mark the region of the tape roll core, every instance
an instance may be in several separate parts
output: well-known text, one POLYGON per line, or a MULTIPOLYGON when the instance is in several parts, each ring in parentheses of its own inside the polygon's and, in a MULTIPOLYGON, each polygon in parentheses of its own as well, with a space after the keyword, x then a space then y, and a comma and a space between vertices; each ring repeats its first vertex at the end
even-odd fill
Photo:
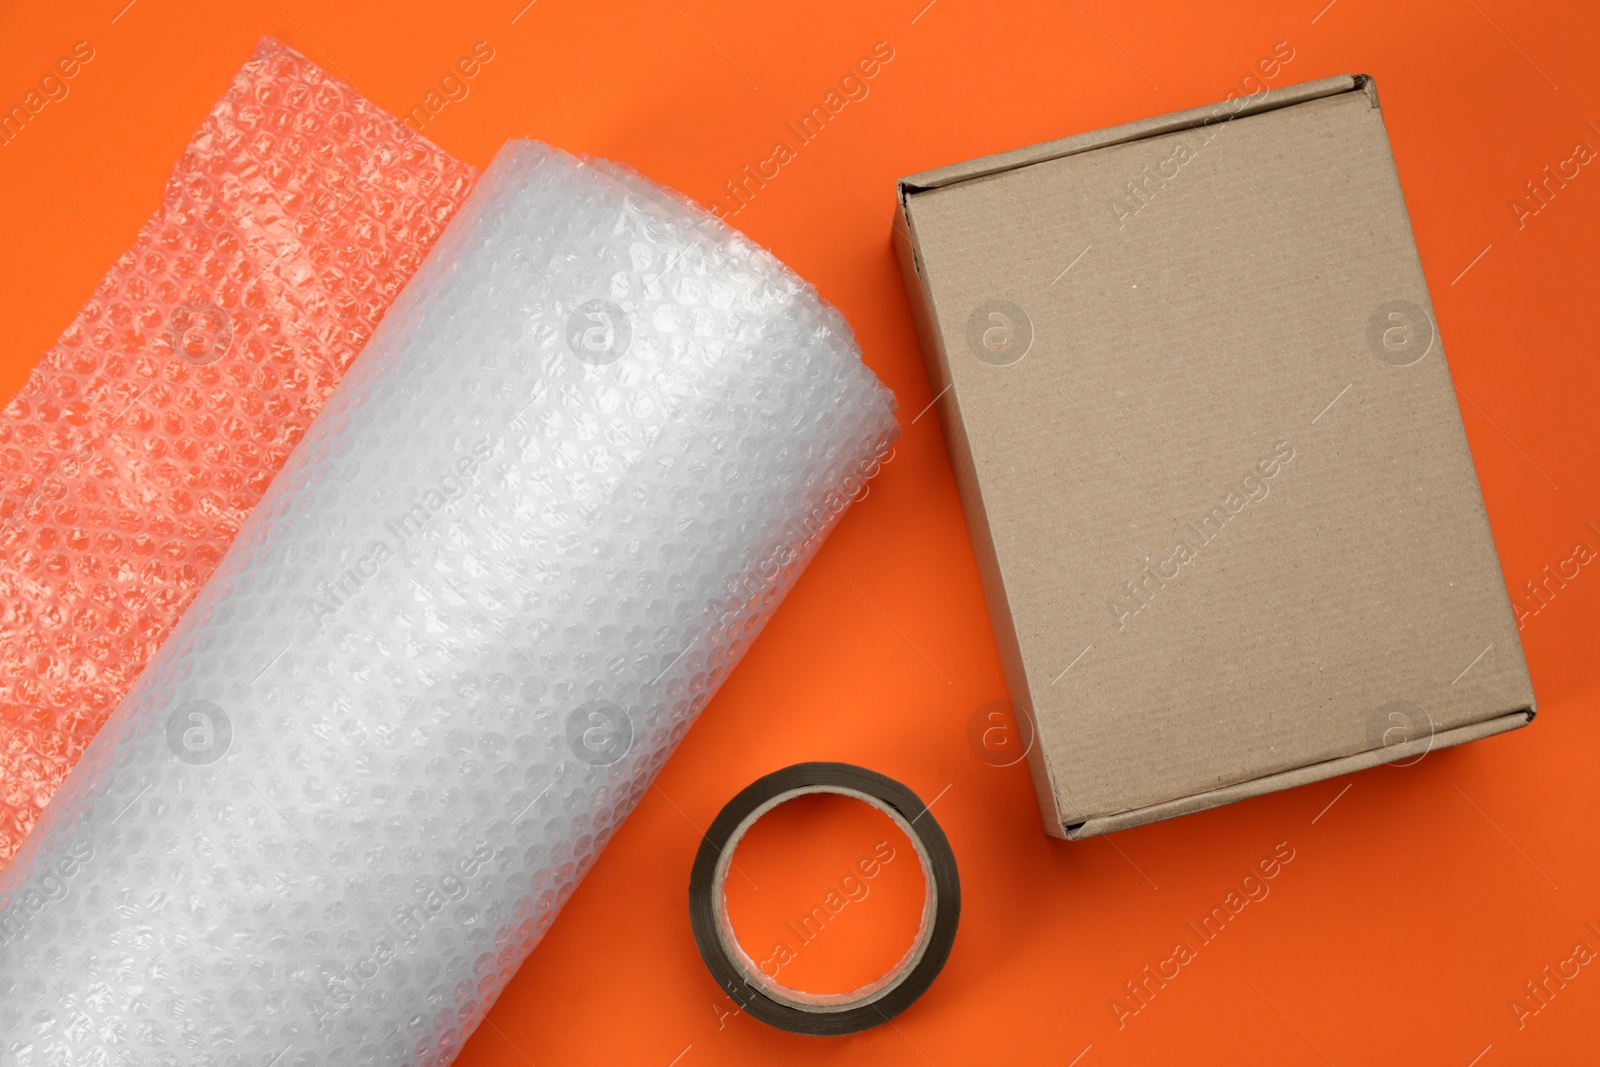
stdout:
POLYGON ((960 885, 953 852, 941 828, 916 793, 897 781, 853 764, 814 762, 789 766, 758 779, 727 802, 704 836, 692 868, 689 889, 690 924, 703 961, 719 984, 742 1009, 766 1024, 798 1034, 836 1036, 858 1032, 883 1023, 901 1012, 928 989, 949 956, 960 917, 960 885), (857 799, 885 813, 910 839, 921 863, 926 885, 922 916, 912 946, 884 976, 849 993, 813 994, 785 986, 763 972, 738 942, 727 913, 726 881, 740 839, 763 815, 789 800, 815 793, 832 793, 857 799))

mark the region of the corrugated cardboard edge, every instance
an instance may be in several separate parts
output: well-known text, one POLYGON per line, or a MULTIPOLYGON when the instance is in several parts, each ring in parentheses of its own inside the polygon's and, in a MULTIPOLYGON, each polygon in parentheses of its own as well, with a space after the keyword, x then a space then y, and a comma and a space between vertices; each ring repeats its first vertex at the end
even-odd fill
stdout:
POLYGON ((1113 145, 1192 128, 1219 123, 1357 89, 1366 91, 1377 108, 1376 90, 1366 75, 1342 75, 1235 98, 1227 101, 1093 131, 931 170, 903 178, 898 182, 900 209, 909 193, 943 187, 1045 161, 1113 145))
MULTIPOLYGON (((1341 75, 1073 136, 911 175, 898 181, 892 237, 961 498, 1008 687, 1017 703, 1016 714, 1032 716, 1032 708, 1024 704, 1030 691, 980 487, 971 460, 970 442, 951 378, 926 271, 917 254, 914 221, 908 202, 915 193, 988 177, 1039 162, 1273 110, 1352 91, 1365 92, 1375 110, 1379 107, 1375 81, 1367 75, 1341 75)), ((1504 711, 1490 718, 1403 745, 1385 747, 1293 769, 1146 807, 1066 825, 1056 799, 1055 780, 1040 743, 1031 746, 1027 759, 1047 835, 1077 840, 1186 814, 1392 762, 1511 730, 1531 723, 1536 710, 1531 706, 1504 711)))
MULTIPOLYGON (((916 330, 927 368, 963 508, 1008 688, 1014 696, 1014 713, 1032 716, 1032 710, 1019 695, 1029 693, 1019 644, 987 517, 987 511, 971 460, 971 446, 951 385, 946 356, 932 308, 932 299, 916 257, 905 201, 907 193, 903 181, 897 200, 893 237, 916 330), (946 405, 939 404, 947 393, 951 393, 946 405)), ((1045 831, 1052 836, 1064 836, 1060 812, 1055 802, 1054 781, 1040 744, 1031 744, 1026 757, 1041 812, 1051 813, 1045 820, 1045 831)))
POLYGON ((1388 763, 1401 762, 1420 757, 1431 751, 1480 739, 1527 725, 1535 716, 1533 709, 1520 709, 1493 718, 1401 744, 1363 752, 1259 778, 1243 783, 1109 816, 1098 817, 1066 828, 1064 836, 1070 840, 1079 840, 1185 814, 1201 811, 1271 792, 1295 787, 1388 763))

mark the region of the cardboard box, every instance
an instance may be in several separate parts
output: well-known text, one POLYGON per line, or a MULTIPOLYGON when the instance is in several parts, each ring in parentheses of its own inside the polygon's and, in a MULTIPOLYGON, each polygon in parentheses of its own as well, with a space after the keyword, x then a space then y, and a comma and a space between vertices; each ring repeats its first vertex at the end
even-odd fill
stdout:
POLYGON ((1535 702, 1371 78, 1345 75, 950 166, 900 181, 896 241, 1016 708, 1038 731, 1029 758, 1048 832, 1075 840, 1423 754, 1528 724, 1535 702))

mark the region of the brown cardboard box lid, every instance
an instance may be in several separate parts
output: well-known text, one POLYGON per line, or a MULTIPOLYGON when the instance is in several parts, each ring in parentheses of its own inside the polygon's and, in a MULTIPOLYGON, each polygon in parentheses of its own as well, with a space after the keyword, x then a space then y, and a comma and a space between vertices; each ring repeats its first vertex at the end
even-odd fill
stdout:
POLYGON ((902 180, 896 238, 1015 704, 1037 724, 1029 759, 1049 832, 1077 839, 1471 741, 1532 721, 1534 697, 1371 79, 1343 76, 990 157, 902 180))

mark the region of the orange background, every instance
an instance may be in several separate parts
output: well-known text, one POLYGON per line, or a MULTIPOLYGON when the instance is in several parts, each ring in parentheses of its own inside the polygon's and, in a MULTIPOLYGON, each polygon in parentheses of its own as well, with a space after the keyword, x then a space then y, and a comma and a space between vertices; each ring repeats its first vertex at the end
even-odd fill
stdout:
MULTIPOLYGON (((708 204, 779 137, 882 40, 895 50, 863 100, 852 103, 732 220, 814 283, 854 324, 869 364, 900 399, 905 436, 866 500, 854 507, 459 1059, 463 1065, 838 1063, 842 1064, 1433 1063, 1461 1066, 1595 1062, 1600 1029, 1600 959, 1587 965, 1520 1027, 1509 1002, 1583 941, 1600 951, 1600 722, 1600 576, 1585 568, 1522 631, 1541 711, 1527 731, 1078 845, 1044 838, 1024 766, 990 767, 967 746, 971 713, 1006 694, 948 461, 931 400, 888 238, 894 178, 935 165, 1223 98, 1284 40, 1295 50, 1275 85, 1353 71, 1377 76, 1391 138, 1508 583, 1515 592, 1583 540, 1600 549, 1600 378, 1596 365, 1600 166, 1589 164, 1522 228, 1508 203, 1581 140, 1600 151, 1600 12, 1594 5, 1490 1, 1170 4, 1069 0, 1004 5, 958 0, 777 5, 681 0, 597 4, 569 0, 321 5, 305 0, 95 0, 0 5, 0 103, 16 102, 79 39, 97 56, 13 143, 0 147, 0 320, 5 323, 0 397, 9 397, 155 207, 171 164, 262 33, 279 36, 392 112, 408 112, 481 40, 496 56, 423 132, 480 168, 507 137, 525 136, 619 160, 708 204), (707 974, 690 939, 684 893, 699 832, 736 790, 767 771, 808 758, 855 761, 900 779, 931 800, 961 863, 965 909, 949 966, 923 999, 889 1026, 839 1040, 793 1037, 739 1015, 707 974), (1153 964, 1281 841, 1295 851, 1270 888, 1122 1027, 1107 1003, 1153 964)), ((822 859, 786 875, 822 890, 839 874, 822 859)), ((867 831, 832 815, 825 829, 867 831)))

